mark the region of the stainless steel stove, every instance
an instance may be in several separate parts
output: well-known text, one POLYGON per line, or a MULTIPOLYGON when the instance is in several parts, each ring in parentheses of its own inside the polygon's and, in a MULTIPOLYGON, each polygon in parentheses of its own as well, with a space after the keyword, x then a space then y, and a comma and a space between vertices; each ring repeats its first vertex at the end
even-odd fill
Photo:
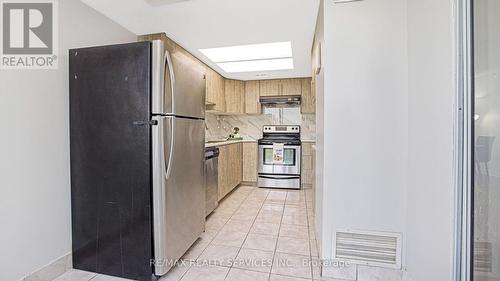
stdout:
POLYGON ((263 127, 263 138, 258 141, 258 187, 277 188, 301 189, 301 151, 300 126, 292 125, 269 125, 263 127))

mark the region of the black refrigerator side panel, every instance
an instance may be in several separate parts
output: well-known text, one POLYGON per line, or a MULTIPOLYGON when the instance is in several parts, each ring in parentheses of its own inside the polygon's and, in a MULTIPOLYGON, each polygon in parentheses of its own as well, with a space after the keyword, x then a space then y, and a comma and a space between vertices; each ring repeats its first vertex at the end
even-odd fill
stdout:
POLYGON ((151 50, 149 42, 136 43, 69 50, 70 124, 72 231, 73 267, 78 269, 138 280, 151 280, 152 272, 150 261, 152 257, 151 176, 151 127, 147 125, 134 125, 134 122, 150 120, 151 99, 150 94, 151 68, 150 70, 151 50))

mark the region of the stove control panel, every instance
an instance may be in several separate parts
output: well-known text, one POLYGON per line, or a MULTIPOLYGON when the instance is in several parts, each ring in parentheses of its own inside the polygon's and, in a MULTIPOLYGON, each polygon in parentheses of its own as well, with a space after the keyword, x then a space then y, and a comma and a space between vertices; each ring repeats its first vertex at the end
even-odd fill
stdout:
POLYGON ((294 125, 267 125, 263 127, 263 132, 266 133, 300 133, 300 126, 294 125))

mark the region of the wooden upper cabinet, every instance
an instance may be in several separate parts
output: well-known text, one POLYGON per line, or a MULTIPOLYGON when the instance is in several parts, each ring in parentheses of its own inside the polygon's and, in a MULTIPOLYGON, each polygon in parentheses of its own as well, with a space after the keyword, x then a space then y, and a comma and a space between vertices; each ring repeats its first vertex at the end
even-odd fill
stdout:
POLYGON ((296 78, 298 79, 290 79, 268 80, 260 80, 260 96, 300 96, 302 92, 302 79, 296 78))
POLYGON ((238 110, 239 108, 238 112, 244 114, 245 112, 245 82, 243 81, 236 81, 235 88, 239 101, 238 110))
POLYGON ((227 79, 226 78, 224 82, 225 84, 225 94, 226 108, 226 112, 231 113, 236 113, 237 111, 237 100, 235 92, 235 80, 227 79))
POLYGON ((304 113, 315 113, 316 101, 315 92, 315 88, 314 83, 313 83, 311 78, 305 78, 303 79, 302 80, 302 87, 301 108, 301 112, 304 113))
POLYGON ((219 113, 248 114, 260 114, 261 110, 260 97, 273 96, 302 96, 302 100, 301 109, 302 113, 314 113, 316 100, 314 81, 311 82, 311 78, 275 79, 270 80, 250 81, 245 82, 237 80, 227 79, 206 65, 169 38, 163 32, 154 34, 142 35, 138 37, 138 41, 162 40, 166 49, 173 55, 177 55, 180 53, 202 65, 205 69, 206 87, 206 110, 219 113))
POLYGON ((248 114, 260 114, 261 112, 261 105, 259 101, 260 97, 260 82, 258 81, 246 81, 245 84, 245 113, 248 114))
POLYGON ((208 69, 207 68, 206 77, 205 75, 206 81, 206 104, 207 106, 216 104, 218 99, 217 95, 217 91, 215 89, 215 81, 214 72, 208 69))
POLYGON ((226 111, 228 113, 244 113, 244 82, 236 80, 229 79, 225 79, 225 89, 226 111))
POLYGON ((164 44, 165 49, 169 51, 172 56, 182 54, 187 58, 193 60, 205 69, 206 91, 206 111, 225 112, 225 100, 224 87, 225 89, 224 80, 226 79, 202 62, 179 45, 164 34, 166 33, 155 33, 157 34, 138 35, 138 41, 162 40, 164 44))
POLYGON ((217 89, 219 100, 220 105, 222 105, 217 109, 220 111, 225 111, 226 106, 225 95, 225 78, 221 75, 214 71, 216 75, 217 79, 216 78, 217 84, 217 89))
POLYGON ((261 80, 260 83, 260 96, 279 96, 281 91, 281 80, 261 80))
POLYGON ((165 50, 168 50, 171 54, 175 51, 185 51, 185 50, 164 34, 166 33, 156 33, 154 34, 139 35, 138 37, 138 41, 145 41, 160 40, 163 42, 165 50))
POLYGON ((225 96, 225 79, 219 74, 213 70, 207 67, 206 76, 206 109, 210 111, 225 112, 226 107, 225 96))
POLYGON ((281 84, 281 88, 280 95, 283 96, 300 96, 302 93, 302 80, 304 79, 282 79, 284 80, 280 80, 281 84))

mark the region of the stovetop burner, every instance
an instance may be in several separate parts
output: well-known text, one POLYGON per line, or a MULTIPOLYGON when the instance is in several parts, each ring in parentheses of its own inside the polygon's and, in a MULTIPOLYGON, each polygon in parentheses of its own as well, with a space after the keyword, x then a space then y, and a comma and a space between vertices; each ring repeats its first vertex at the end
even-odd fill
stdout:
POLYGON ((294 125, 268 125, 263 127, 263 138, 259 139, 258 143, 260 144, 267 145, 275 143, 282 143, 288 145, 301 145, 300 136, 300 126, 294 125))

